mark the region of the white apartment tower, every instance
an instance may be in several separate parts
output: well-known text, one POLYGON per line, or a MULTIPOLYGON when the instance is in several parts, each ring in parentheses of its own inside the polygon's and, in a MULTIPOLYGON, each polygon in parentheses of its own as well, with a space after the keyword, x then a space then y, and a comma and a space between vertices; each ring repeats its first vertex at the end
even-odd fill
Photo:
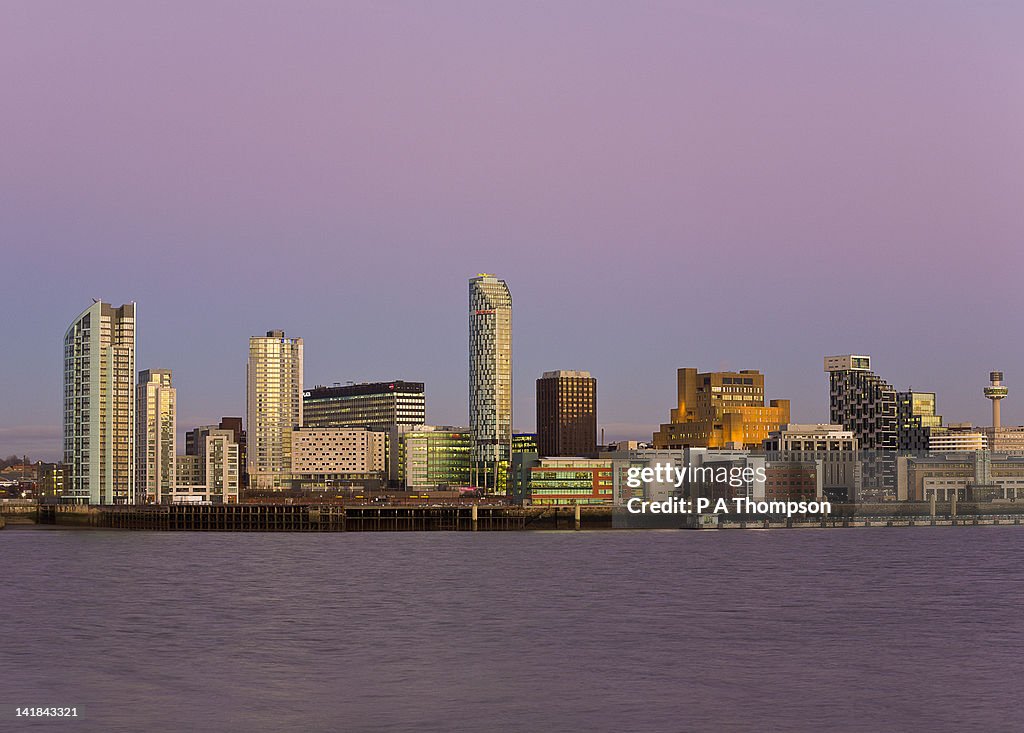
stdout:
POLYGON ((473 438, 473 460, 480 467, 495 469, 500 461, 509 461, 512 435, 512 300, 507 284, 493 275, 481 274, 469 280, 469 395, 470 427, 473 438))
POLYGON ((152 503, 159 503, 172 493, 177 484, 176 470, 176 391, 172 385, 172 371, 164 369, 149 369, 139 373, 136 394, 136 487, 140 500, 152 503))
POLYGON ((67 469, 64 501, 83 504, 125 504, 137 502, 135 478, 135 303, 130 303, 117 307, 97 300, 72 322, 64 337, 64 461, 67 469))
POLYGON ((279 489, 285 485, 291 471, 288 434, 303 423, 303 338, 286 338, 283 330, 267 331, 266 337, 250 337, 247 376, 247 431, 248 437, 247 464, 251 487, 258 490, 279 489))

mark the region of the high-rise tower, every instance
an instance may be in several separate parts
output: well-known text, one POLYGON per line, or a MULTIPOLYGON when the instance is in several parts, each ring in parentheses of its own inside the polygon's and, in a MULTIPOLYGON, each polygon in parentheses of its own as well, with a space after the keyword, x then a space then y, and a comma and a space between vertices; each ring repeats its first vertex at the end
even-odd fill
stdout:
POLYGON ((507 284, 491 274, 482 274, 469 280, 469 396, 470 426, 473 437, 473 457, 477 470, 487 471, 484 483, 495 491, 503 482, 501 463, 507 468, 512 437, 512 300, 507 284))
POLYGON ((159 503, 172 494, 176 484, 176 391, 172 385, 172 371, 164 369, 151 369, 139 372, 136 396, 136 487, 140 500, 159 503))
POLYGON ((266 337, 250 337, 247 376, 247 462, 251 488, 262 490, 283 488, 288 480, 291 469, 289 452, 290 432, 303 422, 303 338, 286 338, 283 330, 267 331, 266 337))
POLYGON ((551 371, 544 373, 537 381, 537 446, 539 454, 544 457, 570 456, 575 457, 597 457, 597 380, 586 371, 551 371))
POLYGON ((73 321, 64 336, 64 457, 66 476, 64 500, 73 503, 106 504, 124 504, 137 502, 135 476, 135 303, 115 307, 97 300, 73 321))
POLYGON ((830 392, 830 419, 832 424, 841 425, 858 439, 864 461, 863 482, 865 489, 878 490, 894 495, 896 487, 895 459, 900 443, 898 394, 893 385, 872 372, 870 356, 849 354, 825 357, 824 370, 829 374, 830 392))

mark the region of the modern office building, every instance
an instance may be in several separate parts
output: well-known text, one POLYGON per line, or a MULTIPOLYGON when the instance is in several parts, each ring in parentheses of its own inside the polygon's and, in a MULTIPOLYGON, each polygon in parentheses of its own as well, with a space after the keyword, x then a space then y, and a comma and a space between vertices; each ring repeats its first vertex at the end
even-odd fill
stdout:
POLYGON ((423 382, 394 381, 328 386, 317 386, 303 392, 303 426, 308 427, 326 428, 331 427, 363 427, 376 430, 388 431, 397 426, 413 426, 425 424, 425 395, 423 382))
POLYGON ((509 461, 512 436, 512 299, 507 284, 491 274, 482 274, 469 280, 469 396, 470 426, 474 442, 473 457, 475 473, 482 478, 481 484, 489 487, 492 492, 499 493, 509 461))
POLYGON ((289 457, 286 452, 286 438, 289 431, 303 424, 303 340, 299 338, 286 338, 284 331, 268 331, 266 337, 250 337, 247 376, 247 464, 251 487, 260 490, 270 490, 284 488, 291 469, 289 457))
POLYGON ((409 491, 438 490, 471 486, 471 471, 472 435, 468 428, 441 426, 420 425, 401 432, 397 442, 397 475, 401 486, 409 491))
POLYGON ((514 432, 512 438, 511 452, 513 456, 520 453, 538 453, 538 437, 536 433, 526 433, 514 432))
POLYGON ((770 433, 790 421, 790 400, 772 400, 766 407, 764 395, 764 376, 757 370, 699 373, 694 368, 680 368, 677 373, 677 406, 671 410, 670 423, 662 425, 653 438, 654 448, 660 450, 693 447, 722 448, 759 448, 770 433))
POLYGON ((327 428, 344 427, 363 427, 374 430, 384 431, 387 435, 386 458, 389 468, 388 478, 397 482, 398 451, 397 436, 401 430, 425 424, 425 392, 423 383, 393 380, 388 382, 381 382, 325 386, 317 386, 303 393, 303 418, 305 427, 327 428))
POLYGON ((612 504, 613 498, 612 460, 608 459, 566 458, 541 458, 534 455, 523 454, 528 460, 521 466, 515 461, 518 471, 514 471, 509 496, 517 503, 537 505, 612 504))
POLYGON ((926 452, 929 448, 929 439, 932 432, 942 426, 942 417, 936 414, 936 395, 932 392, 917 392, 910 390, 897 393, 897 416, 898 450, 902 452, 926 452))
POLYGON ((107 504, 134 503, 139 500, 135 488, 135 364, 136 310, 134 302, 117 307, 96 300, 72 322, 64 337, 64 461, 66 473, 63 501, 71 503, 107 504))
POLYGON ((861 492, 862 478, 858 440, 852 432, 844 429, 842 425, 818 424, 788 424, 771 433, 764 443, 765 454, 768 461, 769 476, 772 480, 766 490, 770 494, 769 489, 780 493, 782 482, 793 488, 798 482, 801 493, 807 489, 806 474, 799 469, 787 472, 781 468, 773 472, 771 468, 790 463, 804 466, 809 465, 815 467, 816 482, 821 488, 821 493, 830 501, 842 503, 858 501, 861 492))
POLYGON ((548 371, 536 383, 537 446, 539 454, 546 457, 572 456, 581 457, 597 457, 597 380, 585 371, 548 371))
POLYGON ((136 394, 136 488, 141 500, 151 503, 162 503, 167 495, 173 492, 177 485, 176 472, 176 391, 172 384, 172 371, 165 369, 152 369, 139 372, 136 394))

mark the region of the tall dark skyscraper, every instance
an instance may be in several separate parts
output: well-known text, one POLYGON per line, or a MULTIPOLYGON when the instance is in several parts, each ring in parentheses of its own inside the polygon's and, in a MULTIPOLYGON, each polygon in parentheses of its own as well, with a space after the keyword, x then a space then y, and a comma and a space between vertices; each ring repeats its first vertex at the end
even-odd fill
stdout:
POLYGON ((544 457, 572 456, 577 457, 592 457, 597 455, 597 380, 585 371, 551 371, 545 372, 537 382, 537 445, 539 454, 544 457))

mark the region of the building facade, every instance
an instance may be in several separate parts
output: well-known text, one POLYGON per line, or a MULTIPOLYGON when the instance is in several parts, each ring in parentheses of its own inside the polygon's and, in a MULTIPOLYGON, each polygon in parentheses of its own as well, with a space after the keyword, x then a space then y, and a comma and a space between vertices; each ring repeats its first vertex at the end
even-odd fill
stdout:
POLYGON ((872 371, 870 355, 850 355, 825 357, 825 369, 830 379, 830 418, 832 422, 852 431, 859 441, 862 457, 864 490, 876 498, 894 498, 896 485, 896 455, 900 452, 924 453, 928 451, 930 435, 942 427, 942 418, 936 412, 936 395, 930 392, 899 391, 872 371))
POLYGON ((959 424, 951 424, 942 428, 932 431, 929 437, 929 453, 965 452, 989 449, 988 436, 983 431, 975 429, 968 422, 959 424))
POLYGON ((136 393, 136 486, 141 499, 150 503, 161 503, 166 495, 171 494, 177 485, 176 472, 176 428, 176 391, 172 384, 172 370, 160 369, 151 369, 139 372, 136 393))
POLYGON ((240 455, 240 446, 235 440, 233 431, 217 429, 211 431, 205 436, 203 453, 201 457, 204 473, 205 484, 211 503, 235 503, 239 501, 241 482, 240 455))
POLYGON ((961 453, 947 453, 928 456, 912 455, 900 456, 897 462, 897 487, 899 500, 928 501, 934 496, 938 501, 950 501, 954 495, 959 501, 1014 502, 1024 501, 1024 456, 1014 456, 984 451, 972 451, 961 453))
MULTIPOLYGON (((859 501, 862 485, 862 473, 858 440, 852 431, 845 430, 842 425, 818 424, 788 424, 771 433, 764 443, 765 455, 769 463, 769 474, 772 467, 788 463, 799 464, 809 464, 815 467, 817 481, 823 494, 829 501, 841 503, 859 501)), ((786 473, 780 469, 775 475, 782 480, 790 481, 800 478, 799 474, 786 473)))
POLYGON ((469 395, 470 427, 474 441, 473 458, 477 471, 483 478, 482 484, 496 492, 508 467, 512 434, 512 298, 506 282, 490 274, 482 274, 469 280, 469 395))
POLYGON ((64 418, 63 425, 65 477, 64 501, 72 503, 107 504, 137 503, 135 467, 135 367, 136 311, 134 302, 117 307, 96 300, 73 321, 64 336, 64 418))
POLYGON ((897 420, 898 450, 902 452, 926 452, 929 448, 929 439, 933 431, 942 427, 942 417, 936 414, 936 395, 932 392, 917 392, 910 390, 897 393, 897 420))
POLYGON ((896 389, 872 371, 870 357, 865 355, 825 356, 825 371, 829 374, 830 390, 830 419, 833 424, 841 425, 855 435, 864 454, 862 482, 865 489, 891 496, 895 488, 895 456, 899 446, 899 422, 896 389))
POLYGON ((236 503, 240 500, 242 485, 241 448, 237 442, 235 430, 222 429, 217 426, 202 426, 188 432, 192 439, 190 446, 196 453, 177 456, 177 485, 170 502, 236 503))
POLYGON ((250 337, 247 376, 247 458, 250 483, 255 489, 268 490, 283 488, 291 470, 290 459, 287 453, 286 440, 289 431, 303 424, 303 340, 299 338, 286 338, 284 331, 268 331, 266 337, 250 337))
POLYGON ((773 400, 765 407, 763 374, 755 370, 698 373, 696 369, 682 368, 677 371, 677 406, 671 410, 670 423, 662 425, 653 438, 654 448, 660 450, 693 447, 720 448, 759 448, 770 432, 789 422, 790 416, 790 400, 773 400))
POLYGON ((421 425, 402 432, 398 438, 397 474, 401 486, 410 491, 439 490, 470 486, 472 478, 471 456, 473 443, 470 429, 457 427, 421 425))
POLYGON ((291 431, 289 438, 292 470, 287 486, 293 491, 305 494, 322 494, 341 489, 361 488, 371 491, 382 489, 387 475, 385 456, 386 434, 382 431, 359 428, 302 428, 291 431))
POLYGON ((328 386, 317 386, 303 393, 303 426, 321 428, 348 427, 361 427, 387 432, 386 457, 389 467, 388 478, 397 483, 398 451, 397 434, 405 429, 425 424, 425 392, 423 382, 392 381, 328 386))
POLYGON ((65 491, 65 472, 64 465, 60 463, 40 463, 38 467, 38 482, 39 494, 42 500, 47 503, 59 503, 63 498, 65 491))
POLYGON ((233 441, 239 445, 239 464, 242 470, 243 478, 246 467, 246 433, 243 426, 243 419, 239 417, 222 417, 218 425, 201 426, 186 432, 185 437, 185 455, 200 455, 201 443, 208 432, 215 429, 231 431, 233 441))
POLYGON ((612 461, 608 459, 562 458, 542 458, 524 454, 529 460, 519 468, 518 474, 514 473, 510 494, 514 502, 532 505, 590 505, 613 504, 613 492, 612 461))
POLYGON ((819 464, 813 461, 809 462, 786 461, 770 463, 766 468, 765 493, 766 500, 789 501, 812 501, 822 496, 822 490, 820 485, 819 464))
POLYGON ((585 371, 548 371, 537 380, 536 391, 537 446, 539 454, 546 457, 572 456, 583 457, 597 457, 597 380, 585 371))
POLYGON ((162 503, 195 502, 206 501, 206 492, 205 463, 198 453, 194 455, 176 455, 176 478, 177 484, 173 493, 170 497, 162 498, 162 503))
POLYGON ((364 428, 315 428, 305 427, 290 432, 292 474, 319 474, 323 475, 380 473, 385 471, 385 433, 364 428))
POLYGON ((303 426, 308 427, 326 428, 331 427, 364 427, 377 430, 388 431, 397 426, 413 426, 425 424, 425 392, 423 383, 395 380, 388 382, 363 383, 350 385, 317 386, 303 392, 303 426))
POLYGON ((1024 454, 1024 426, 1016 426, 1014 427, 994 427, 982 429, 986 436, 988 447, 995 452, 1013 454, 1024 454))

